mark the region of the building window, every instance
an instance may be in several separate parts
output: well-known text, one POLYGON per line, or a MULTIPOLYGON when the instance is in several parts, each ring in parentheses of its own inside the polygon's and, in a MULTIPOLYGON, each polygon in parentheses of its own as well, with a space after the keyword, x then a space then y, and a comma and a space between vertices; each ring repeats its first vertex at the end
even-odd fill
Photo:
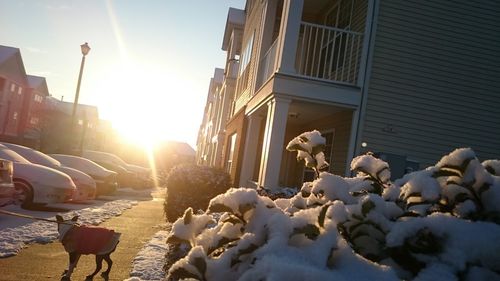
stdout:
POLYGON ((12 116, 13 120, 17 120, 18 116, 18 113, 17 112, 13 112, 13 118, 12 116))
POLYGON ((37 94, 35 94, 34 98, 35 102, 41 103, 43 101, 43 97, 37 94))
POLYGON ((233 165, 234 151, 236 142, 237 134, 235 133, 231 135, 229 139, 227 151, 226 163, 225 168, 226 172, 231 173, 231 170, 233 165))
POLYGON ((11 87, 10 88, 11 92, 15 92, 16 88, 16 84, 12 83, 11 82, 11 87))
POLYGON ((33 117, 30 119, 30 123, 33 125, 34 125, 38 124, 39 120, 37 117, 33 117))
POLYGON ((23 90, 23 88, 22 87, 18 87, 18 92, 17 90, 18 95, 21 95, 23 90))
POLYGON ((250 67, 248 67, 249 64, 251 60, 255 31, 253 31, 252 35, 249 39, 245 44, 244 46, 245 46, 240 57, 240 64, 239 75, 237 85, 237 94, 240 94, 247 89, 250 83, 249 82, 250 78, 249 80, 250 67))
POLYGON ((252 35, 250 38, 246 43, 241 56, 240 65, 240 75, 245 71, 250 61, 252 53, 254 37, 255 33, 254 31, 252 35))

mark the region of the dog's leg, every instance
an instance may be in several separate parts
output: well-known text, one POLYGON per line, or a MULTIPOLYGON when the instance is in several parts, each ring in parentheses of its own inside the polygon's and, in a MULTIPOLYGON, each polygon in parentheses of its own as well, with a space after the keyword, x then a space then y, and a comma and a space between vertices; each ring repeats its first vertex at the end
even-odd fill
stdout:
POLYGON ((90 275, 86 276, 86 280, 92 280, 95 275, 100 271, 102 267, 103 255, 96 255, 96 268, 94 272, 90 275))
POLYGON ((102 273, 101 276, 105 277, 109 276, 109 274, 111 270, 112 265, 113 263, 110 257, 111 252, 107 254, 103 256, 105 257, 103 257, 106 262, 108 266, 107 270, 102 273))
POLYGON ((73 253, 69 253, 69 263, 68 270, 66 270, 63 274, 63 276, 62 280, 70 280, 72 273, 77 264, 79 259, 81 255, 75 252, 71 252, 73 253))

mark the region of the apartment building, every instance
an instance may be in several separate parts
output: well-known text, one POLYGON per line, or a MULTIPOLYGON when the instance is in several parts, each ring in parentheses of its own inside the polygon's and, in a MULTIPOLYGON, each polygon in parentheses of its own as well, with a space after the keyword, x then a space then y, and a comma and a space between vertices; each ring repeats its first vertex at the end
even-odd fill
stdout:
POLYGON ((0 139, 36 147, 40 136, 39 125, 41 118, 41 108, 45 99, 49 94, 45 78, 26 74, 20 50, 16 48, 0 45, 0 139))
MULTIPOLYGON (((495 1, 385 0, 247 0, 244 10, 232 10, 244 15, 241 37, 235 37, 233 57, 228 54, 225 72, 230 60, 239 60, 235 90, 229 94, 228 116, 215 121, 206 119, 200 128, 206 129, 210 122, 224 124, 224 143, 219 155, 212 150, 205 158, 218 157, 220 162, 198 162, 224 168, 231 173, 235 185, 250 187, 262 186, 273 189, 282 186, 300 186, 303 181, 310 179, 310 172, 295 160, 295 155, 285 150, 286 143, 301 132, 316 129, 320 130, 327 139, 326 156, 331 173, 349 175, 349 163, 353 157, 367 151, 373 151, 392 164, 394 177, 399 177, 408 169, 419 169, 435 163, 443 155, 458 147, 472 147, 480 159, 500 158, 500 36, 500 3, 495 1)), ((198 144, 198 151, 205 143, 200 138, 198 144)), ((228 17, 225 31, 231 30, 228 17)))

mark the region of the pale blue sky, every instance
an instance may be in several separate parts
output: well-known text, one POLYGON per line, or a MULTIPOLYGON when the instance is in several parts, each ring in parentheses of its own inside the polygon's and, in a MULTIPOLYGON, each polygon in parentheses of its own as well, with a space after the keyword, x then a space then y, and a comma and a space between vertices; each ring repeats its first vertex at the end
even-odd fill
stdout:
POLYGON ((185 141, 195 145, 197 131, 201 121, 209 82, 215 67, 224 66, 225 54, 221 48, 228 7, 244 8, 245 0, 117 0, 113 1, 101 0, 78 1, 74 0, 0 0, 0 44, 20 48, 27 73, 46 77, 51 95, 57 98, 64 96, 64 101, 73 101, 81 58, 79 45, 87 41, 92 49, 87 57, 80 94, 80 103, 98 105, 102 118, 109 119, 120 129, 130 128, 128 131, 148 135, 147 129, 156 128, 153 137, 185 141))

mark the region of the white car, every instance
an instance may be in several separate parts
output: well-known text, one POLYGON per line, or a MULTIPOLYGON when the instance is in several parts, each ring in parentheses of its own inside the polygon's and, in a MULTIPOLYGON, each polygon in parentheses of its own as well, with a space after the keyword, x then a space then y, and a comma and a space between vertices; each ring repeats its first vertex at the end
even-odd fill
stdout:
POLYGON ((92 177, 95 181, 97 185, 97 195, 103 195, 112 194, 118 188, 117 173, 113 171, 109 170, 94 162, 85 158, 71 155, 59 154, 50 154, 48 155, 57 160, 62 164, 69 167, 79 170, 87 174, 92 177))
POLYGON ((8 160, 13 162, 13 181, 16 194, 16 201, 20 203, 23 207, 29 206, 33 203, 40 203, 45 204, 66 202, 72 198, 76 190, 76 187, 71 178, 67 175, 54 169, 32 163, 4 145, 0 144, 0 158, 8 160))
POLYGON ((111 153, 103 152, 99 151, 85 150, 82 153, 82 157, 89 159, 97 163, 106 167, 116 166, 121 167, 128 171, 128 173, 132 174, 134 178, 128 178, 128 183, 132 187, 139 188, 150 187, 151 177, 151 170, 147 168, 127 163, 119 157, 111 153))
POLYGON ((73 196, 72 201, 82 201, 95 199, 96 193, 96 182, 88 175, 80 171, 63 165, 55 159, 41 152, 24 146, 7 143, 1 143, 17 153, 32 163, 42 165, 57 170, 70 176, 76 186, 76 191, 73 196))

